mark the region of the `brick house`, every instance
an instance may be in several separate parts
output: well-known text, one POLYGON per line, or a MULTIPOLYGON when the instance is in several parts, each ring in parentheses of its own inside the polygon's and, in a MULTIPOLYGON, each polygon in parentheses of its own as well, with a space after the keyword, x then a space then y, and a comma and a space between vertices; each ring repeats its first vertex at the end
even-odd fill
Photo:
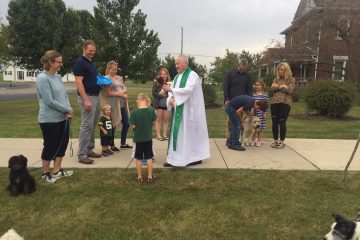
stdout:
POLYGON ((341 81, 359 79, 360 59, 360 0, 301 0, 291 25, 280 33, 285 35, 285 48, 269 49, 264 53, 258 64, 259 68, 259 77, 264 77, 264 74, 274 72, 276 64, 281 61, 285 61, 289 63, 293 71, 293 75, 299 84, 310 82, 317 79, 333 79, 341 81))

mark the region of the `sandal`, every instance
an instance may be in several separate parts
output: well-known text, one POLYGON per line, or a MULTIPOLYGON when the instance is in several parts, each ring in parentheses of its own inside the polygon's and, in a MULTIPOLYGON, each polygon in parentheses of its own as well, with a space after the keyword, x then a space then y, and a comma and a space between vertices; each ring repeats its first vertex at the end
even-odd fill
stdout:
POLYGON ((137 183, 141 184, 145 181, 144 180, 141 176, 141 178, 137 178, 137 183))
POLYGON ((153 178, 148 178, 147 181, 148 184, 150 184, 154 183, 157 179, 153 174, 152 177, 153 178))
POLYGON ((277 147, 277 149, 281 149, 285 147, 286 146, 285 143, 281 142, 280 142, 277 147))
POLYGON ((271 145, 272 148, 278 148, 279 143, 276 141, 274 141, 271 145))
POLYGON ((121 145, 120 148, 131 148, 133 147, 127 144, 124 145, 121 145))
POLYGON ((160 137, 157 137, 157 140, 160 141, 164 141, 164 138, 160 137))
POLYGON ((164 135, 163 140, 169 140, 169 138, 165 136, 164 135))

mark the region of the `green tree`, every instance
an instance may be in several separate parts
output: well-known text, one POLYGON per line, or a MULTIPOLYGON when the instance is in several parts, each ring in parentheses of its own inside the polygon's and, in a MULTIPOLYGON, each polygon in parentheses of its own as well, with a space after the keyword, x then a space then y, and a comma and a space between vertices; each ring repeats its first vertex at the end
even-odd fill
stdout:
POLYGON ((198 74, 203 83, 207 76, 207 69, 205 65, 203 65, 196 63, 195 58, 190 56, 189 59, 189 64, 190 68, 198 74))
POLYGON ((238 62, 238 54, 233 52, 231 52, 227 49, 226 48, 226 53, 224 57, 225 58, 217 57, 215 58, 214 62, 211 63, 211 67, 209 72, 209 76, 210 80, 218 83, 222 84, 225 77, 228 71, 236 67, 238 62))
MULTIPOLYGON (((207 69, 205 65, 202 65, 198 63, 196 63, 195 58, 190 56, 188 59, 189 63, 189 67, 199 75, 200 79, 204 80, 206 77, 207 73, 207 69)), ((173 56, 167 55, 165 58, 165 60, 161 62, 161 66, 166 67, 169 71, 171 77, 173 80, 177 73, 175 65, 175 57, 173 56)))
POLYGON ((28 69, 41 69, 40 59, 46 50, 54 49, 62 53, 64 57, 64 67, 61 73, 70 72, 72 69, 72 65, 76 56, 80 54, 78 48, 84 38, 80 35, 85 29, 81 16, 81 12, 66 8, 65 3, 61 0, 49 0, 45 1, 33 0, 13 0, 9 2, 8 17, 8 25, 9 37, 8 46, 9 54, 14 57, 16 64, 28 69))
POLYGON ((152 30, 146 29, 146 15, 139 10, 133 12, 140 0, 97 0, 98 5, 94 8, 95 16, 95 33, 94 37, 98 46, 98 57, 99 61, 104 63, 111 59, 116 60, 121 68, 120 75, 127 76, 131 79, 144 82, 153 79, 160 64, 160 61, 157 56, 157 50, 160 44, 159 35, 152 30))
POLYGON ((173 78, 175 77, 177 73, 175 65, 175 57, 172 57, 170 54, 164 57, 166 58, 162 61, 161 62, 161 66, 162 66, 168 69, 169 73, 171 77, 171 79, 175 79, 173 78))
POLYGON ((6 65, 7 64, 11 61, 11 57, 10 57, 8 49, 9 39, 9 34, 8 27, 4 25, 0 25, 0 64, 6 65))
POLYGON ((240 53, 231 52, 227 49, 226 48, 226 53, 224 57, 223 58, 219 57, 216 57, 214 62, 210 63, 212 67, 209 72, 209 76, 210 80, 218 83, 222 84, 225 77, 228 72, 232 69, 237 67, 238 61, 241 57, 247 59, 248 63, 248 71, 249 71, 251 75, 253 80, 256 78, 253 77, 257 76, 255 70, 256 72, 256 63, 260 57, 260 54, 253 54, 245 50, 244 50, 240 53))

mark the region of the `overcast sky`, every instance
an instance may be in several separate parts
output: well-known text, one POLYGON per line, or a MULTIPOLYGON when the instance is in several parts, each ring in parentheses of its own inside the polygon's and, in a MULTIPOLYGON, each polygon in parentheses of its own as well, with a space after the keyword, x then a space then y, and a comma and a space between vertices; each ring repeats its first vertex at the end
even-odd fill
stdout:
MULTIPOLYGON (((179 0, 141 0, 138 6, 147 16, 147 25, 148 29, 152 29, 159 34, 161 45, 158 50, 159 57, 162 58, 169 53, 174 54, 180 53, 181 47, 181 25, 184 29, 183 44, 183 53, 193 55, 198 63, 209 65, 213 61, 215 56, 224 56, 226 48, 233 52, 240 52, 244 49, 251 52, 260 52, 272 39, 284 42, 284 36, 279 34, 290 25, 298 6, 300 0, 179 0)), ((63 0, 68 7, 72 7, 76 9, 85 9, 93 13, 93 8, 96 4, 96 0, 63 0)), ((9 0, 0 0, 0 11, 2 19, 4 19, 7 11, 7 7, 9 0)))

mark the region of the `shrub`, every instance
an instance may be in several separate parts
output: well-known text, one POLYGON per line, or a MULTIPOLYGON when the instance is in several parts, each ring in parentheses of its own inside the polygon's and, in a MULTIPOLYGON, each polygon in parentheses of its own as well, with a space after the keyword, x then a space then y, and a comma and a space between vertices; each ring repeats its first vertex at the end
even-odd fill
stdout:
POLYGON ((265 84, 265 86, 269 87, 271 86, 273 81, 276 76, 274 73, 268 73, 263 79, 263 80, 265 84))
POLYGON ((304 92, 305 92, 307 87, 306 86, 302 86, 296 85, 294 89, 292 94, 292 98, 293 102, 298 102, 303 98, 304 92))
POLYGON ((318 114, 323 116, 340 117, 344 116, 348 112, 352 105, 353 93, 345 84, 330 80, 324 81, 317 81, 312 85, 310 85, 305 93, 305 101, 309 110, 315 111, 318 114))
POLYGON ((301 98, 301 96, 299 92, 295 90, 294 90, 292 94, 292 101, 295 102, 299 102, 301 98))
POLYGON ((204 84, 203 86, 203 90, 204 98, 205 105, 215 103, 217 98, 216 89, 216 87, 208 84, 204 84))

